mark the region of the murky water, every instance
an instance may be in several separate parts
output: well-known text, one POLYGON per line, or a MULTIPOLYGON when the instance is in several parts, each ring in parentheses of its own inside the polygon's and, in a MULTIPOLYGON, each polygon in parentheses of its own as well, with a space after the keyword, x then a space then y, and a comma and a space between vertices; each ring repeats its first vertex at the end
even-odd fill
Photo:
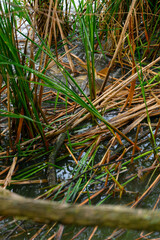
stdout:
MULTIPOLYGON (((125 192, 120 200, 119 194, 118 194, 107 199, 102 204, 124 205, 132 202, 136 197, 136 196, 141 195, 154 180, 157 176, 159 171, 158 169, 152 177, 152 172, 150 173, 144 172, 141 178, 137 178, 132 182, 131 182, 125 187, 126 193, 125 192)), ((18 224, 21 226, 14 231, 15 239, 29 239, 44 225, 37 224, 33 224, 32 221, 18 221, 12 223, 12 219, 7 219, 0 222, 0 236, 7 237, 18 224), (25 231, 22 235, 22 228, 25 231)), ((34 198, 44 192, 47 184, 32 184, 30 185, 13 185, 9 188, 13 191, 21 195, 28 197, 34 198)), ((151 166, 154 160, 154 156, 150 156, 150 157, 146 162, 145 158, 137 160, 133 165, 128 166, 128 171, 120 175, 119 181, 123 183, 125 179, 132 174, 136 174, 141 167, 145 168, 151 166)), ((74 164, 72 158, 68 156, 68 159, 61 162, 57 163, 57 165, 63 166, 63 170, 57 169, 57 177, 61 182, 71 177, 71 173, 73 169, 74 164)), ((138 207, 152 209, 156 203, 156 202, 159 197, 159 184, 157 184, 153 191, 138 205, 138 207)), ((146 232, 136 231, 126 230, 122 235, 111 239, 127 240, 136 239, 142 235, 148 234, 146 232)), ((69 226, 65 226, 62 238, 62 240, 69 240, 73 238, 83 227, 69 226)), ((102 240, 107 239, 112 233, 114 229, 105 227, 97 229, 92 239, 95 240, 97 239, 102 240)), ((79 240, 83 240, 89 239, 91 234, 94 229, 93 227, 88 227, 75 239, 79 240)), ((55 229, 50 231, 50 233, 46 235, 46 233, 49 229, 49 226, 43 229, 36 239, 47 239, 54 234, 55 229)), ((97 163, 101 159, 104 153, 103 144, 102 145, 97 154, 97 163)), ((152 148, 148 141, 141 145, 142 150, 147 151, 152 148)), ((160 233, 156 232, 147 236, 147 239, 151 239, 160 237, 160 233)), ((105 194, 94 199, 94 204, 95 204, 106 198, 105 194)), ((135 135, 134 130, 130 134, 130 138, 134 140, 135 135)), ((157 145, 160 146, 160 139, 157 137, 157 145)), ((45 179, 45 171, 43 171, 41 177, 45 179)), ((115 146, 113 151, 117 151, 118 146, 115 146)), ((91 127, 91 124, 88 123, 87 128, 91 127)), ((58 225, 56 229, 58 231, 58 225)))

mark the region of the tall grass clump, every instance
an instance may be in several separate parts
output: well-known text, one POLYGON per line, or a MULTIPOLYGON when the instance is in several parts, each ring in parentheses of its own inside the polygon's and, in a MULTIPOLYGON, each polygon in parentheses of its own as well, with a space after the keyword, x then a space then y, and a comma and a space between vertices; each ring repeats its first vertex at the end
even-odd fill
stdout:
MULTIPOLYGON (((31 69, 33 64, 30 63, 35 61, 26 56, 27 40, 26 43, 26 48, 24 48, 24 51, 20 48, 18 44, 17 27, 18 26, 16 14, 20 12, 20 15, 24 17, 30 19, 25 10, 22 12, 20 7, 11 4, 7 1, 3 0, 0 5, 0 10, 1 14, 0 17, 0 45, 1 49, 0 58, 0 74, 2 75, 4 83, 7 88, 8 94, 7 102, 8 108, 8 112, 13 112, 13 117, 12 119, 10 128, 12 127, 16 134, 16 143, 19 141, 21 132, 24 137, 33 137, 37 134, 40 134, 44 140, 43 128, 39 118, 40 113, 36 104, 34 100, 34 90, 32 85, 30 81, 31 77, 31 72, 28 72, 25 68, 28 64, 31 69), (14 118, 14 114, 20 114, 23 116, 27 117, 18 119, 14 118), (24 68, 21 67, 23 64, 24 68)), ((12 114, 9 115, 12 117, 12 114)))
MULTIPOLYGON (((159 39, 159 13, 160 9, 159 4, 159 0, 155 1, 135 1, 134 10, 130 19, 129 26, 128 25, 129 34, 133 34, 135 41, 138 41, 139 46, 144 50, 153 55, 153 48, 157 50, 156 45, 153 45, 153 40, 154 38, 154 43, 158 43, 159 39)), ((113 53, 114 49, 115 49, 119 39, 121 31, 123 27, 132 2, 134 2, 130 0, 126 1, 115 1, 111 0, 106 2, 102 2, 99 7, 100 11, 100 16, 99 20, 100 24, 100 39, 105 41, 103 45, 104 47, 108 51, 113 53), (111 43, 112 43, 110 49, 107 46, 107 39, 110 39, 111 43)), ((120 53, 123 53, 123 46, 120 53)), ((124 45, 125 49, 127 47, 124 45)))
POLYGON ((81 1, 80 0, 78 8, 74 0, 72 0, 72 5, 73 3, 76 13, 77 17, 76 22, 79 28, 80 36, 82 40, 84 46, 86 58, 87 66, 88 81, 89 85, 90 95, 91 100, 95 99, 96 95, 95 80, 96 69, 95 68, 95 54, 94 56, 95 50, 95 39, 98 32, 97 27, 98 27, 97 22, 98 19, 97 14, 97 1, 92 2, 92 1, 87 2, 83 1, 81 1))
MULTIPOLYGON (((8 116, 11 120, 11 124, 16 134, 16 139, 15 143, 18 143, 22 137, 32 138, 40 134, 46 146, 47 146, 43 126, 48 124, 45 118, 45 115, 41 108, 41 102, 43 87, 46 86, 50 87, 64 94, 75 102, 79 104, 88 111, 106 123, 110 128, 111 126, 107 122, 98 112, 89 99, 83 92, 74 79, 63 67, 56 59, 43 39, 41 39, 37 32, 36 34, 40 42, 39 46, 34 40, 34 39, 17 30, 17 23, 15 13, 21 10, 18 5, 9 5, 8 1, 4 0, 3 7, 1 4, 1 11, 2 13, 0 21, 1 27, 1 49, 2 49, 0 57, 1 73, 5 85, 9 94, 7 100, 8 109, 7 114, 0 113, 3 116, 8 116), (74 91, 66 84, 59 79, 55 80, 45 74, 46 68, 52 59, 63 72, 67 81, 70 79, 86 99, 85 101, 74 91), (17 32, 25 38, 25 46, 24 51, 19 48, 17 32), (31 52, 28 57, 26 47, 30 47, 31 52), (38 47, 38 51, 34 54, 32 47, 38 47), (45 62, 42 68, 43 58, 44 54, 45 55, 45 62), (38 64, 40 68, 36 69, 36 64, 38 64), (39 95, 38 93, 38 85, 40 85, 39 95), (37 57, 41 54, 40 61, 37 57)), ((23 17, 30 25, 30 31, 35 35, 35 27, 25 9, 23 9, 24 13, 23 17)), ((93 60, 94 52, 92 52, 93 66, 95 61, 93 60)), ((90 34, 93 34, 93 29, 90 34)), ((11 126, 9 126, 10 130, 11 132, 11 126)))

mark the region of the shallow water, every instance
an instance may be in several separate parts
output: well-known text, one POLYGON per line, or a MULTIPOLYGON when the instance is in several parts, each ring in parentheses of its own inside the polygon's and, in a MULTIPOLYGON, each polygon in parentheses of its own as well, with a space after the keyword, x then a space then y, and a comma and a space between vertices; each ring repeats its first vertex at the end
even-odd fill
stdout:
MULTIPOLYGON (((126 186, 125 189, 127 192, 123 194, 122 198, 120 200, 118 192, 113 198, 113 196, 105 200, 106 197, 105 194, 97 197, 93 200, 93 204, 97 203, 104 199, 103 204, 110 204, 114 205, 118 204, 123 205, 127 204, 135 199, 137 195, 141 195, 154 180, 158 174, 157 170, 152 177, 152 172, 148 174, 147 172, 142 175, 141 179, 137 178, 126 186)), ((22 227, 14 231, 13 235, 22 232, 21 228, 25 230, 26 232, 20 235, 21 236, 16 235, 16 239, 28 239, 36 233, 43 225, 37 224, 33 224, 32 221, 19 221, 15 223, 10 223, 11 219, 7 219, 0 223, 0 236, 6 236, 15 228, 18 223, 22 227), (6 224, 6 227, 3 225, 6 224)), ((43 188, 48 184, 31 184, 29 185, 13 185, 9 188, 13 191, 21 195, 34 198, 47 190, 43 188)), ((137 160, 133 165, 128 166, 128 171, 120 175, 119 181, 125 182, 123 180, 132 174, 137 174, 139 168, 143 167, 144 168, 151 166, 154 160, 154 156, 150 156, 150 157, 146 162, 145 158, 137 160)), ((74 165, 72 158, 68 156, 68 159, 56 164, 60 166, 63 166, 63 170, 57 169, 57 177, 59 181, 63 181, 71 177, 71 173, 73 169, 74 165)), ((138 207, 152 209, 156 203, 156 202, 159 197, 159 184, 157 184, 153 191, 138 205, 138 207)), ((92 239, 96 240, 97 239, 102 240, 107 239, 112 233, 114 229, 105 227, 97 229, 92 239)), ((69 226, 65 226, 62 238, 62 240, 69 240, 80 231, 83 227, 69 226)), ((126 230, 122 235, 111 239, 127 240, 140 238, 141 231, 126 230)), ((89 227, 84 230, 82 234, 75 239, 79 240, 88 239, 94 228, 93 227, 89 227)), ((35 239, 47 239, 54 234, 55 229, 50 231, 46 238, 45 235, 49 229, 49 227, 45 227, 43 231, 35 239)), ((101 159, 104 153, 104 149, 103 144, 105 145, 105 143, 102 143, 97 154, 97 163, 101 159)), ((148 151, 151 147, 149 142, 144 143, 140 146, 144 151, 148 151)), ((160 233, 156 232, 148 236, 147 235, 147 239, 151 239, 160 237, 160 233)), ((130 134, 130 139, 134 138, 135 134, 133 130, 130 134)), ((160 146, 160 139, 157 137, 157 145, 160 146)), ((45 179, 45 170, 40 177, 45 179)), ((117 151, 118 146, 116 145, 112 151, 117 151)), ((88 123, 85 128, 88 128, 93 125, 88 123)), ((143 235, 148 233, 144 232, 143 235)), ((58 230, 58 225, 56 229, 58 230)), ((80 132, 83 130, 79 130, 80 132)), ((100 184, 100 188, 102 187, 100 184)), ((80 200, 84 200, 83 198, 80 200)), ((159 207, 159 203, 157 207, 159 207)))

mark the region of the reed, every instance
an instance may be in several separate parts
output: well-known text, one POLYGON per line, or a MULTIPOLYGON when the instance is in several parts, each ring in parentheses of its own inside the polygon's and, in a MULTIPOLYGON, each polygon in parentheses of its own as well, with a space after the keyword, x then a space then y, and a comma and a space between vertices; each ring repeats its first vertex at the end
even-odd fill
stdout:
MULTIPOLYGON (((124 193, 128 195, 127 188, 131 182, 135 182, 145 172, 152 171, 152 179, 159 166, 159 147, 157 143, 159 132, 160 121, 153 123, 152 118, 159 117, 160 86, 159 47, 159 1, 97 1, 79 1, 78 6, 75 1, 21 1, 15 0, 11 1, 3 0, 0 4, 0 98, 2 109, 0 109, 1 123, 7 123, 6 129, 1 127, 1 142, 5 135, 8 141, 7 148, 3 143, 0 149, 0 157, 5 163, 0 173, 1 176, 5 176, 1 183, 5 187, 15 184, 41 183, 37 179, 48 166, 47 160, 55 145, 58 137, 61 133, 67 133, 67 137, 57 158, 55 167, 65 173, 66 168, 69 172, 68 179, 58 179, 58 183, 54 186, 50 186, 40 197, 47 198, 58 201, 85 204, 99 204, 109 201, 114 195, 123 198, 124 193), (77 82, 76 75, 87 75, 89 95, 85 94, 82 88, 77 82), (106 67, 97 71, 95 57, 98 54, 105 58, 109 56, 111 61, 106 63, 106 67), (73 52, 79 40, 84 47, 84 59, 82 59, 73 52), (137 167, 141 167, 143 160, 146 165, 146 169, 135 170, 132 175, 129 171, 129 164, 135 163, 137 167), (115 66, 119 66, 122 70, 122 77, 117 78, 110 75, 115 66), (100 90, 96 90, 96 82, 100 77, 103 82, 100 90), (55 67, 60 76, 56 74, 49 74, 50 69, 55 67), (144 145, 147 141, 151 143, 146 151, 142 150, 144 145), (147 160, 153 155, 154 164, 147 160), (25 22, 26 29, 22 31, 23 22, 25 22), (108 117, 113 111, 115 116, 108 117), (141 133, 144 127, 146 132, 141 133)), ((142 199, 153 186, 152 185, 142 193, 142 199)), ((42 179, 42 183, 46 183, 46 179, 42 179)), ((90 238, 95 234, 95 228, 90 238)), ((134 193, 131 200, 135 199, 134 193)), ((63 232, 61 226, 59 232, 63 232)), ((49 234, 47 230, 45 237, 49 234)))

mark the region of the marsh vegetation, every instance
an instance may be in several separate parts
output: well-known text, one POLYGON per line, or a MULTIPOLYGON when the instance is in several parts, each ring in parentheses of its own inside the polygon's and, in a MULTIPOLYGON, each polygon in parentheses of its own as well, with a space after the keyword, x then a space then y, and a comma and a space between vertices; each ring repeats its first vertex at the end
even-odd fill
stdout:
MULTIPOLYGON (((160 139, 160 64, 160 0, 152 1, 137 0, 107 1, 88 1, 24 0, 1 0, 0 5, 0 138, 1 143, 0 152, 0 183, 3 188, 7 188, 24 196, 82 205, 88 204, 93 205, 122 203, 131 207, 146 206, 153 209, 158 208, 160 197, 153 189, 159 181, 160 139), (151 193, 156 195, 151 204, 145 205, 146 197, 152 197, 151 193)), ((32 231, 33 225, 27 222, 1 218, 1 232, 7 238, 26 239, 27 233, 31 233, 30 239, 52 239, 57 236, 57 239, 106 239, 123 236, 124 230, 111 231, 101 235, 101 231, 96 227, 90 228, 84 238, 85 228, 76 228, 70 233, 61 225, 55 223, 49 229, 46 225, 38 226, 32 231), (5 232, 8 227, 9 232, 5 232)), ((144 239, 146 234, 149 238, 155 237, 157 233, 138 233, 127 239, 144 239)))

